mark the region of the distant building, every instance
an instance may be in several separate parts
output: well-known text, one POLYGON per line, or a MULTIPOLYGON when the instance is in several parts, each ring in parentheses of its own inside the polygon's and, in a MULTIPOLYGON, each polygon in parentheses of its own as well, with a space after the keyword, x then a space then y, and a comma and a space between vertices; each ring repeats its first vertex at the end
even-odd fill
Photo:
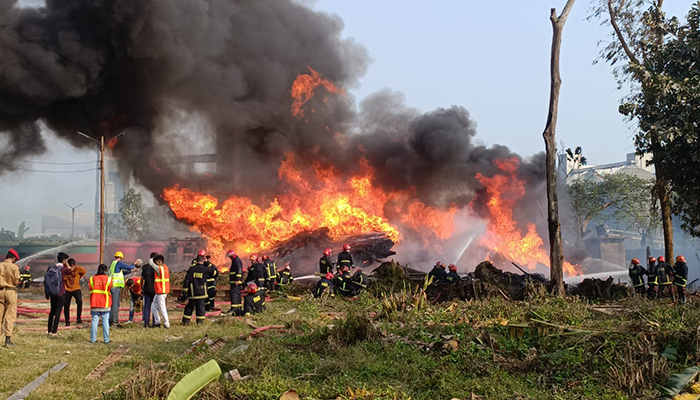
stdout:
POLYGON ((653 165, 647 165, 651 158, 648 154, 642 157, 632 153, 627 154, 626 161, 608 164, 598 165, 579 165, 567 160, 565 153, 559 155, 559 172, 565 176, 567 181, 578 179, 584 179, 598 182, 602 181, 602 177, 605 175, 619 172, 635 176, 644 179, 651 179, 655 177, 653 165))
MULTIPOLYGON (((120 172, 118 168, 118 161, 109 154, 109 150, 105 154, 105 213, 108 215, 117 214, 119 211, 119 204, 124 195, 129 188, 129 182, 124 183, 121 178, 120 172)), ((98 189, 95 198, 95 225, 99 226, 99 214, 100 210, 99 199, 99 187, 100 171, 98 170, 96 174, 96 186, 98 189)))

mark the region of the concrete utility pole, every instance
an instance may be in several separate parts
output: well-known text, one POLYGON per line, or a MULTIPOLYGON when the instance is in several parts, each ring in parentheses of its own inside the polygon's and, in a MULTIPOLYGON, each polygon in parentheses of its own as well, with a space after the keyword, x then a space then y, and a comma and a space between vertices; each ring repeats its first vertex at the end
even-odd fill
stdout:
POLYGON ((66 203, 64 203, 67 207, 71 208, 72 212, 71 235, 70 237, 73 238, 74 236, 74 230, 75 214, 75 210, 84 204, 82 203, 73 207, 66 203))
MULTIPOLYGON (((104 135, 100 136, 100 141, 79 131, 76 133, 96 143, 100 146, 100 164, 99 168, 100 172, 100 186, 99 190, 100 194, 100 232, 99 255, 99 263, 103 265, 104 257, 105 240, 104 229, 104 220, 105 216, 104 205, 104 189, 105 185, 104 166, 105 137, 104 135)), ((124 135, 127 132, 122 132, 110 139, 116 139, 124 135)))

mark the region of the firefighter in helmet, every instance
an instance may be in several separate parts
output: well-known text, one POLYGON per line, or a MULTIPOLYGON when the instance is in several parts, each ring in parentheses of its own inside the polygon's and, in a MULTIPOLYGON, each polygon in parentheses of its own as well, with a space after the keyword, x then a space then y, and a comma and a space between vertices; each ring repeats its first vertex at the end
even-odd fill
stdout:
POLYGON ((348 271, 353 268, 354 264, 353 258, 350 252, 351 247, 348 243, 343 246, 343 251, 338 254, 336 267, 338 271, 342 273, 343 267, 347 267, 348 271))
POLYGON ((644 275, 648 272, 640 264, 640 260, 636 258, 632 258, 628 271, 630 279, 636 293, 644 295, 645 290, 644 275))

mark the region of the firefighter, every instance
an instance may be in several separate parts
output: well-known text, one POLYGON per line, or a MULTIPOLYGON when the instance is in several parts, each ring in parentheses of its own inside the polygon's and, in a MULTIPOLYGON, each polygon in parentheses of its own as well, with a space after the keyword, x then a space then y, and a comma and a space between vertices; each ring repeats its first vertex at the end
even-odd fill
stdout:
POLYGON ((330 248, 326 248, 323 253, 323 255, 320 259, 319 262, 320 272, 322 276, 326 275, 328 272, 332 272, 333 268, 333 263, 330 258, 331 253, 331 249, 330 248))
POLYGON ((351 246, 348 244, 344 244, 342 252, 338 254, 337 263, 336 265, 337 271, 342 272, 343 268, 346 267, 349 269, 354 267, 354 264, 352 256, 350 253, 351 246))
POLYGON ((32 277, 29 264, 28 266, 27 264, 22 270, 20 273, 20 282, 17 288, 20 289, 28 289, 32 282, 32 277))
POLYGON ((658 297, 663 298, 667 291, 668 293, 667 297, 670 296, 675 303, 675 297, 671 286, 673 279, 672 272, 672 266, 665 262, 665 256, 660 256, 656 259, 658 260, 657 265, 658 287, 658 297))
POLYGON ((674 268, 674 282, 673 282, 676 287, 678 294, 678 304, 683 305, 686 301, 686 288, 688 276, 688 267, 686 263, 685 259, 683 255, 678 255, 676 258, 676 262, 674 268))
POLYGON ((428 285, 438 285, 442 283, 446 278, 447 274, 445 270, 445 264, 441 262, 437 262, 433 269, 429 272, 428 277, 428 285))
POLYGON ((230 290, 230 296, 231 308, 229 312, 234 314, 238 311, 242 310, 242 299, 241 294, 243 282, 243 271, 242 262, 234 250, 229 250, 225 256, 231 260, 231 264, 229 272, 230 290))
POLYGON ((237 312, 237 315, 241 316, 243 315, 247 316, 252 314, 261 313, 265 310, 265 300, 266 292, 264 288, 258 288, 254 282, 249 282, 246 289, 247 294, 244 296, 243 303, 243 310, 237 312))
POLYGON ((318 282, 313 294, 315 298, 321 297, 324 292, 328 290, 331 297, 335 296, 334 295, 334 291, 333 284, 334 276, 332 272, 329 272, 318 282))
POLYGON ((656 299, 658 292, 658 281, 657 270, 658 268, 656 263, 656 259, 653 257, 649 257, 648 263, 647 276, 647 283, 648 287, 647 294, 649 299, 656 299))
POLYGON ((352 281, 352 278, 349 272, 349 267, 343 264, 340 275, 336 276, 334 282, 334 286, 335 292, 345 296, 351 297, 356 295, 355 286, 352 281))
POLYGON ((208 297, 207 301, 205 305, 205 311, 211 311, 215 308, 216 292, 217 279, 219 274, 218 269, 211 261, 211 256, 206 253, 204 266, 208 268, 212 269, 212 277, 208 278, 207 285, 207 293, 208 297))
POLYGON ((357 268, 355 273, 352 275, 351 279, 354 285, 354 290, 357 295, 362 291, 367 289, 369 283, 367 274, 365 274, 363 270, 359 268, 357 268))
POLYGON ((291 273, 290 262, 286 262, 281 272, 279 272, 278 276, 279 281, 279 285, 285 286, 291 283, 292 283, 293 279, 294 279, 291 273))
POLYGON ((457 266, 454 264, 450 264, 448 268, 449 272, 449 273, 446 274, 444 282, 449 285, 453 285, 460 281, 461 279, 457 272, 457 266))
POLYGON ((248 269, 248 277, 247 282, 255 282, 258 288, 259 289, 264 288, 266 283, 266 269, 264 263, 260 262, 257 254, 251 254, 250 259, 251 265, 248 269), (252 273, 252 279, 250 278, 252 273))
POLYGON ((183 327, 190 324, 193 311, 196 311, 196 318, 197 324, 202 324, 205 319, 205 303, 207 299, 207 282, 213 273, 212 269, 204 266, 205 257, 199 254, 196 259, 196 263, 188 269, 183 284, 181 299, 187 299, 188 301, 183 314, 182 323, 183 327))
POLYGON ((266 255, 262 255, 262 260, 265 267, 266 279, 266 286, 269 291, 273 291, 276 290, 276 286, 278 277, 277 270, 277 266, 273 259, 266 255))
POLYGON ((644 294, 645 290, 644 276, 647 272, 640 264, 640 260, 636 258, 632 258, 628 271, 630 279, 636 293, 640 294, 644 294))

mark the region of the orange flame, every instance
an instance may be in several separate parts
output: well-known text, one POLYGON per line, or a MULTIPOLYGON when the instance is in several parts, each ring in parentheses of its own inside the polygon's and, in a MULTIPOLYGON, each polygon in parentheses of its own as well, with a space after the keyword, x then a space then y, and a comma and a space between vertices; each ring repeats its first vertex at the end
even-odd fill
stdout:
MULTIPOLYGON (((330 81, 321 77, 321 74, 314 70, 309 65, 308 68, 309 73, 305 74, 299 74, 293 83, 291 91, 291 96, 293 100, 291 111, 292 115, 300 119, 304 116, 303 106, 314 97, 315 91, 319 86, 323 86, 328 92, 345 96, 345 90, 337 87, 330 81)), ((328 100, 324 97, 323 101, 324 103, 328 100)), ((312 108, 311 112, 316 112, 312 108)))
POLYGON ((455 207, 445 210, 436 209, 412 198, 409 192, 387 192, 372 185, 374 171, 364 159, 358 174, 346 180, 334 170, 315 164, 305 169, 299 168, 294 155, 289 152, 277 172, 281 181, 280 195, 265 206, 255 205, 250 198, 233 196, 221 203, 212 196, 177 187, 165 189, 163 195, 177 218, 190 224, 193 230, 201 232, 209 241, 208 251, 214 255, 223 253, 225 244, 234 243, 244 254, 271 248, 301 232, 327 228, 332 239, 337 240, 347 235, 382 232, 395 242, 400 242, 399 225, 411 229, 432 233, 441 238, 448 238, 454 230, 455 207), (396 223, 391 223, 385 214, 385 209, 391 209, 401 216, 396 223))
POLYGON ((114 137, 108 140, 107 145, 110 149, 114 149, 114 148, 118 142, 118 138, 114 137))
MULTIPOLYGON (((525 266, 531 271, 535 269, 538 262, 539 263, 549 266, 549 255, 542 247, 544 243, 537 233, 535 224, 527 223, 527 233, 521 232, 518 228, 513 216, 513 209, 525 193, 525 181, 518 179, 515 175, 519 166, 519 162, 517 158, 502 160, 497 160, 493 162, 503 173, 489 178, 479 173, 475 176, 485 188, 489 197, 487 205, 489 216, 489 222, 487 228, 487 234, 484 240, 484 245, 508 259, 525 266)), ((564 266, 564 273, 569 276, 581 275, 577 267, 565 261, 564 266)))

